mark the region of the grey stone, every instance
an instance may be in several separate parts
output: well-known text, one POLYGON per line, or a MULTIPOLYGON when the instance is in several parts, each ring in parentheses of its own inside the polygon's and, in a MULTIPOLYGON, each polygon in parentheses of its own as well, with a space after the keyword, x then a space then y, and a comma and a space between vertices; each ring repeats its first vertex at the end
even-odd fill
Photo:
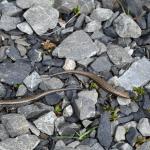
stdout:
POLYGON ((137 148, 137 150, 149 150, 150 148, 150 142, 148 142, 150 141, 146 142, 139 146, 141 147, 137 148))
POLYGON ((91 65, 92 68, 97 72, 109 72, 111 68, 112 64, 111 63, 107 57, 108 56, 101 56, 97 58, 91 65))
POLYGON ((95 143, 92 147, 91 145, 91 150, 104 150, 104 149, 99 143, 95 143))
POLYGON ((27 92, 27 88, 22 84, 20 85, 19 86, 19 87, 17 91, 16 96, 20 97, 18 96, 24 96, 27 92))
POLYGON ((54 4, 54 0, 41 0, 43 1, 39 0, 25 0, 27 1, 21 0, 16 0, 16 2, 17 6, 23 9, 26 9, 31 7, 35 5, 46 6, 44 7, 51 6, 54 4))
POLYGON ((144 101, 143 108, 147 110, 149 110, 150 108, 150 99, 149 95, 146 95, 145 93, 144 97, 144 101))
POLYGON ((134 117, 133 114, 131 114, 129 115, 124 117, 120 117, 118 120, 119 124, 121 124, 129 122, 132 120, 133 120, 134 117))
POLYGON ((35 32, 39 35, 41 35, 45 33, 48 29, 52 29, 55 28, 58 22, 59 12, 55 9, 51 7, 52 8, 48 8, 48 10, 45 10, 43 7, 39 6, 36 6, 32 7, 25 12, 24 15, 23 15, 26 20, 30 25, 35 32))
POLYGON ((134 86, 135 87, 140 87, 145 85, 150 79, 150 63, 148 59, 144 58, 141 59, 133 63, 127 71, 120 77, 119 77, 118 81, 119 85, 123 87, 127 90, 132 90, 134 86))
POLYGON ((42 81, 39 74, 35 71, 30 74, 30 75, 25 78, 23 82, 24 82, 24 83, 28 89, 28 90, 32 92, 37 89, 39 84, 41 83, 39 82, 43 82, 42 81))
POLYGON ((77 18, 77 20, 74 26, 76 29, 80 29, 82 26, 85 19, 85 16, 86 15, 82 14, 77 18))
POLYGON ((53 135, 54 129, 54 124, 57 117, 56 116, 54 112, 52 111, 40 117, 34 121, 35 126, 42 132, 47 134, 48 135, 53 135))
POLYGON ((118 11, 114 13, 109 20, 108 20, 104 23, 103 28, 107 28, 111 26, 111 25, 114 20, 115 19, 116 19, 119 14, 119 11, 118 11))
POLYGON ((121 106, 125 105, 129 105, 131 103, 131 99, 124 98, 120 97, 117 97, 117 102, 118 100, 119 105, 123 105, 121 106))
POLYGON ((53 110, 53 108, 42 103, 38 102, 33 104, 32 104, 19 107, 17 110, 18 113, 25 116, 27 119, 38 117, 40 115, 53 110))
POLYGON ((15 4, 14 2, 10 2, 1 4, 2 6, 2 14, 10 16, 15 16, 21 13, 22 11, 22 9, 18 8, 15 4))
POLYGON ((148 118, 141 118, 137 126, 138 131, 139 130, 142 135, 148 137, 146 136, 150 136, 150 124, 148 118))
POLYGON ((114 22, 114 26, 117 33, 120 37, 126 37, 137 38, 141 36, 141 30, 140 28, 133 19, 124 13, 123 13, 119 15, 120 16, 116 18, 114 22))
POLYGON ((66 28, 62 30, 61 29, 61 34, 64 35, 70 33, 72 33, 74 31, 74 27, 70 27, 66 28))
POLYGON ((0 49, 0 62, 1 62, 7 58, 7 56, 5 52, 8 47, 6 46, 2 46, 0 49))
POLYGON ((0 124, 0 140, 2 141, 10 137, 9 136, 9 135, 3 124, 0 124))
POLYGON ((115 137, 115 141, 117 141, 117 142, 125 140, 125 136, 126 130, 123 126, 118 126, 116 130, 115 137))
POLYGON ((88 33, 93 32, 97 30, 100 30, 102 26, 101 27, 101 22, 94 20, 92 21, 87 24, 86 25, 85 29, 83 30, 86 32, 90 32, 88 33))
POLYGON ((89 90, 79 92, 78 95, 78 97, 88 98, 92 100, 94 103, 95 105, 97 103, 98 95, 97 91, 94 89, 90 91, 87 91, 89 90))
POLYGON ((97 47, 92 41, 88 35, 84 31, 80 30, 78 31, 76 31, 66 38, 53 52, 53 55, 58 56, 60 58, 68 58, 79 61, 80 60, 82 60, 90 57, 96 54, 99 50, 97 47))
POLYGON ((21 59, 21 57, 20 53, 18 49, 14 47, 9 47, 11 48, 6 49, 6 55, 12 59, 14 61, 18 60, 16 59, 21 59))
POLYGON ((130 145, 134 146, 137 140, 137 137, 139 134, 136 129, 136 128, 131 127, 128 131, 126 135, 126 139, 130 145))
POLYGON ((1 98, 5 97, 6 93, 6 89, 2 83, 0 83, 0 98, 1 98))
POLYGON ((94 61, 94 58, 88 58, 78 61, 78 63, 86 67, 92 62, 94 61))
POLYGON ((8 83, 6 84, 13 85, 22 83, 25 78, 31 71, 31 66, 29 62, 23 60, 19 60, 14 63, 7 62, 5 63, 1 63, 0 68, 0 74, 1 82, 8 83))
POLYGON ((20 136, 19 136, 15 138, 9 138, 1 142, 0 143, 0 149, 3 150, 32 150, 38 145, 40 141, 37 137, 38 136, 25 134, 20 136))
POLYGON ((62 88, 64 84, 59 78, 53 77, 51 78, 46 80, 42 80, 42 82, 40 84, 40 88, 45 91, 49 90, 50 89, 55 89, 62 88))
POLYGON ((9 31, 15 29, 16 29, 18 23, 22 22, 21 21, 19 17, 11 17, 6 15, 2 15, 0 21, 0 29, 4 30, 5 31, 9 31))
POLYGON ((74 70, 76 66, 76 64, 74 60, 70 59, 67 59, 66 58, 65 63, 63 67, 64 70, 74 70))
POLYGON ((63 112, 63 116, 66 117, 71 117, 73 114, 73 109, 71 105, 68 105, 68 106, 64 108, 63 112))
POLYGON ((29 24, 26 22, 22 22, 23 23, 19 23, 17 26, 17 28, 21 31, 30 35, 34 34, 33 33, 33 31, 29 24))
POLYGON ((74 150, 91 150, 91 148, 89 146, 85 145, 80 145, 74 150))
POLYGON ((112 10, 114 7, 114 2, 111 0, 102 0, 102 5, 104 8, 108 8, 112 10))
POLYGON ((18 44, 17 43, 17 48, 19 51, 21 56, 25 56, 27 52, 27 48, 26 50, 25 46, 18 44))
POLYGON ((147 16, 147 25, 149 29, 150 27, 150 11, 147 16))
POLYGON ((33 124, 29 122, 29 128, 32 133, 37 136, 40 136, 40 132, 33 124))
POLYGON ((29 42, 28 44, 25 38, 18 38, 20 39, 16 39, 15 42, 17 44, 18 44, 28 47, 30 46, 29 42))
POLYGON ((99 49, 99 51, 97 55, 101 55, 101 54, 106 52, 107 50, 107 49, 106 45, 98 40, 95 40, 95 43, 99 49))
POLYGON ((127 143, 125 143, 121 145, 119 149, 122 150, 133 150, 132 146, 131 146, 127 143))
POLYGON ((42 51, 40 50, 35 49, 31 49, 28 53, 28 56, 32 62, 40 62, 42 59, 42 51))
POLYGON ((126 52, 128 51, 124 51, 126 50, 120 46, 111 44, 106 48, 108 48, 107 53, 110 59, 115 65, 123 67, 124 66, 127 64, 131 63, 133 60, 131 56, 126 52))
POLYGON ((93 11, 90 16, 91 18, 91 19, 95 20, 100 21, 100 22, 105 21, 111 18, 113 14, 112 10, 104 8, 97 8, 94 10, 93 11))
POLYGON ((98 139, 100 144, 106 148, 106 149, 110 147, 112 141, 111 130, 111 122, 110 122, 108 113, 103 113, 101 116, 99 125, 98 129, 97 136, 98 139))
POLYGON ((76 107, 75 112, 80 119, 81 120, 87 119, 93 117, 94 117, 96 112, 95 111, 95 105, 91 99, 83 97, 79 97, 81 98, 75 99, 74 106, 76 107))
POLYGON ((16 136, 24 134, 29 132, 29 126, 28 122, 24 116, 24 115, 17 114, 13 113, 9 114, 7 114, 2 116, 1 121, 2 119, 2 124, 4 125, 8 132, 11 137, 16 137, 16 136))

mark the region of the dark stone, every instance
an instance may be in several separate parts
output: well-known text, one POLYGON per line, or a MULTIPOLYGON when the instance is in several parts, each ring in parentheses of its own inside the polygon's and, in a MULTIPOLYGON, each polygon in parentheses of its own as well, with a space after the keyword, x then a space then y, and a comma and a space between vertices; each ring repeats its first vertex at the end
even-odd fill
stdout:
POLYGON ((40 62, 42 59, 42 52, 39 50, 35 49, 31 49, 28 53, 28 55, 29 59, 33 62, 40 62))
POLYGON ((103 30, 106 35, 112 38, 117 38, 118 36, 116 32, 112 26, 107 28, 106 28, 103 30))
POLYGON ((103 113, 101 116, 99 125, 98 129, 97 136, 98 139, 100 144, 106 148, 106 149, 110 147, 112 141, 111 130, 111 123, 109 119, 109 114, 107 113, 103 113))
POLYGON ((127 140, 129 144, 133 146, 135 143, 137 139, 138 134, 139 135, 137 130, 133 127, 131 127, 127 133, 126 136, 126 140, 127 140))
POLYGON ((150 11, 147 16, 147 28, 150 28, 150 11))
POLYGON ((14 47, 11 47, 6 50, 6 55, 9 57, 14 61, 18 60, 16 59, 21 59, 21 57, 20 53, 18 49, 14 47))
POLYGON ((149 110, 150 108, 150 98, 148 94, 144 95, 144 102, 143 109, 149 110))
POLYGON ((119 124, 126 123, 132 120, 133 120, 133 115, 132 114, 126 117, 122 117, 118 119, 119 124))
POLYGON ((49 105, 54 105, 60 102, 62 98, 62 96, 58 94, 54 93, 55 94, 50 94, 46 96, 45 97, 46 103, 49 105))
POLYGON ((144 113, 143 109, 139 109, 138 112, 132 113, 134 118, 134 120, 138 122, 141 118, 145 118, 146 117, 144 113))
POLYGON ((3 63, 1 63, 0 68, 0 76, 1 82, 8 83, 6 84, 12 85, 19 84, 23 82, 23 81, 26 77, 27 76, 28 76, 31 71, 31 66, 29 62, 24 60, 18 60, 14 63, 9 62, 3 63))
POLYGON ((139 25, 141 29, 146 29, 146 22, 145 17, 140 17, 140 18, 136 20, 138 21, 136 21, 138 25, 139 25))

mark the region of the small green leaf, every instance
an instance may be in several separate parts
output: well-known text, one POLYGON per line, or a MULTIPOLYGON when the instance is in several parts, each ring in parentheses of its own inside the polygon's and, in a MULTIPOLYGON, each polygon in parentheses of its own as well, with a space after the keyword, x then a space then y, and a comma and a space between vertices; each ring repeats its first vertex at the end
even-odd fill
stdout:
POLYGON ((98 89, 98 85, 94 82, 91 82, 89 86, 90 89, 98 89))
POLYGON ((138 96, 143 96, 145 93, 145 91, 143 87, 133 87, 133 91, 137 93, 138 96))
POLYGON ((72 10, 74 14, 79 15, 80 13, 80 6, 79 5, 76 7, 72 9, 74 10, 72 10))

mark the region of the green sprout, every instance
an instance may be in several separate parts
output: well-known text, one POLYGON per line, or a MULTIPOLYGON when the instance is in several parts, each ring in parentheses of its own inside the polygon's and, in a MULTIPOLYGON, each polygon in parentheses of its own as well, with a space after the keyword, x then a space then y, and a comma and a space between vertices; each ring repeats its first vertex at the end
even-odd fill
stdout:
POLYGON ((79 133, 75 131, 75 134, 71 136, 67 135, 63 136, 58 136, 55 138, 62 139, 74 139, 80 141, 82 141, 89 137, 92 132, 99 127, 97 126, 95 127, 91 127, 93 128, 88 129, 84 132, 83 133, 79 133))
POLYGON ((79 5, 77 6, 75 8, 74 7, 72 11, 75 15, 79 15, 80 13, 80 6, 79 5))
POLYGON ((90 89, 98 89, 98 85, 94 82, 91 82, 89 86, 90 89))
POLYGON ((143 87, 133 87, 133 91, 139 96, 143 96, 145 93, 145 91, 143 87))
POLYGON ((111 107, 112 106, 106 105, 102 107, 104 108, 103 109, 108 112, 110 113, 110 121, 114 121, 118 120, 119 116, 118 111, 119 113, 120 109, 111 107))
POLYGON ((54 112, 58 115, 61 115, 62 113, 62 107, 60 103, 58 104, 56 104, 54 108, 54 112))

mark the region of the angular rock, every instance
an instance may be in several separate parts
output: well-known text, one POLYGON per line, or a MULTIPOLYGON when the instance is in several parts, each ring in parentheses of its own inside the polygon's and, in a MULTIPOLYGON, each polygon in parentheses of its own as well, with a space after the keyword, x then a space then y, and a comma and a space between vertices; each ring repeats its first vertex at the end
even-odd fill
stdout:
POLYGON ((66 58, 65 63, 63 67, 64 70, 74 70, 76 66, 76 64, 74 60, 70 59, 67 59, 66 58))
POLYGON ((97 72, 109 72, 111 68, 112 65, 107 56, 101 56, 97 58, 91 65, 92 68, 97 72), (106 65, 103 65, 104 64, 106 65))
POLYGON ((117 97, 117 102, 118 100, 119 105, 124 106, 125 105, 129 105, 131 103, 131 99, 121 98, 123 97, 117 97))
POLYGON ((18 44, 17 43, 17 48, 19 51, 21 56, 25 56, 27 52, 27 48, 26 50, 25 46, 18 44))
POLYGON ((30 35, 34 34, 33 33, 33 31, 29 24, 27 22, 23 22, 19 24, 18 23, 17 27, 19 30, 30 35))
POLYGON ((65 107, 63 111, 63 116, 66 117, 71 117, 73 114, 73 109, 71 105, 70 105, 66 107, 65 107))
POLYGON ((2 119, 2 124, 4 125, 8 132, 11 137, 15 137, 29 132, 29 126, 28 122, 24 116, 19 114, 11 113, 12 114, 7 114, 2 116, 1 121, 2 119))
POLYGON ((96 115, 95 104, 91 99, 83 97, 79 97, 77 100, 76 98, 74 102, 75 112, 80 119, 81 120, 87 119, 95 116, 96 115))
POLYGON ((131 146, 127 143, 122 144, 119 148, 119 149, 124 150, 133 150, 132 146, 131 146))
POLYGON ((94 150, 104 150, 104 149, 99 143, 95 143, 92 147, 91 145, 91 149, 94 150))
POLYGON ((6 89, 2 83, 0 83, 0 98, 6 97, 5 96, 7 91, 6 90, 6 89))
POLYGON ((42 59, 42 51, 40 50, 35 49, 31 49, 28 53, 28 56, 32 62, 40 62, 42 59))
POLYGON ((42 81, 39 74, 35 71, 30 74, 30 75, 25 78, 23 82, 24 82, 24 83, 28 89, 28 90, 32 92, 37 89, 39 84, 41 83, 39 82, 43 82, 42 81))
POLYGON ((125 140, 125 136, 126 130, 123 126, 118 126, 116 130, 115 137, 115 141, 119 142, 120 141, 125 140))
POLYGON ((142 135, 148 137, 146 136, 150 136, 150 124, 148 118, 141 118, 137 126, 138 131, 139 130, 142 135))
POLYGON ((140 87, 145 85, 150 79, 150 61, 148 59, 144 58, 141 59, 133 63, 127 71, 120 77, 119 78, 117 82, 118 82, 120 86, 125 88, 127 90, 133 90, 133 87, 140 87))
POLYGON ((111 130, 111 122, 110 122, 108 113, 103 113, 101 116, 99 125, 97 135, 97 137, 99 141, 99 143, 107 149, 110 147, 112 141, 111 130))
MULTIPOLYGON (((74 26, 76 30, 77 29, 80 29, 81 28, 83 24, 85 19, 85 15, 83 14, 81 14, 77 19, 77 20, 74 26)), ((149 16, 150 16, 150 15, 149 14, 149 16)))
POLYGON ((0 49, 0 62, 1 62, 7 58, 7 56, 5 52, 8 47, 6 46, 2 46, 0 49))
POLYGON ((17 91, 16 96, 24 96, 26 94, 27 90, 27 88, 22 84, 20 85, 19 86, 19 87, 17 91))
POLYGON ((48 135, 53 135, 54 129, 54 125, 55 121, 57 118, 54 112, 52 111, 42 116, 34 121, 35 126, 42 132, 47 134, 48 135))
POLYGON ((98 55, 102 55, 101 54, 106 52, 107 50, 107 49, 106 45, 98 40, 95 40, 95 43, 99 49, 98 55))
POLYGON ((9 135, 3 124, 0 124, 0 140, 2 141, 10 137, 9 136, 9 135))
POLYGON ((86 32, 93 32, 101 29, 101 22, 94 20, 90 22, 86 25, 86 26, 84 30, 86 32))
POLYGON ((96 54, 99 50, 97 47, 90 38, 84 31, 80 30, 78 31, 76 31, 70 35, 65 39, 64 40, 53 52, 53 55, 58 56, 60 58, 68 58, 79 61, 80 60, 82 60, 90 57, 96 54))
POLYGON ((131 63, 133 60, 131 56, 126 52, 128 51, 125 51, 125 49, 117 45, 113 45, 111 44, 106 48, 108 48, 107 53, 110 59, 115 65, 123 67, 124 66, 127 64, 131 63))
POLYGON ((18 60, 16 59, 21 59, 20 53, 18 49, 14 47, 11 47, 6 50, 6 55, 12 59, 14 61, 18 60))
POLYGON ((35 5, 46 6, 44 7, 51 6, 54 4, 54 0, 41 0, 43 1, 39 0, 25 0, 27 1, 21 0, 16 0, 16 2, 17 6, 18 6, 23 9, 26 9, 31 7, 35 5))
POLYGON ((48 29, 52 29, 55 28, 58 22, 59 13, 56 9, 52 8, 48 8, 48 10, 45 10, 43 7, 39 6, 35 6, 33 7, 32 7, 25 12, 24 15, 23 15, 26 20, 30 25, 35 32, 39 35, 41 35, 45 33, 48 29))
POLYGON ((32 150, 38 145, 40 141, 37 137, 38 136, 25 134, 20 136, 19 136, 15 138, 9 138, 1 142, 0 143, 0 149, 3 150, 32 150))
POLYGON ((6 3, 3 3, 2 6, 2 14, 10 16, 12 16, 12 17, 17 15, 21 13, 22 11, 22 9, 18 8, 15 4, 14 2, 10 2, 6 3))
POLYGON ((124 13, 123 13, 119 15, 120 16, 116 18, 114 22, 114 26, 117 33, 120 37, 127 38, 125 37, 137 38, 141 36, 141 30, 140 28, 133 19, 124 13))
POLYGON ((6 84, 13 85, 22 83, 25 78, 31 71, 31 66, 29 62, 22 60, 18 60, 14 63, 7 62, 5 63, 1 63, 0 68, 0 76, 1 82, 8 83, 6 84))
POLYGON ((53 110, 53 108, 42 103, 38 102, 33 104, 32 104, 19 107, 17 110, 18 113, 25 116, 27 119, 34 118, 36 118, 40 115, 53 110))
POLYGON ((1 19, 0 20, 0 29, 1 29, 5 31, 9 31, 15 29, 16 29, 18 23, 22 22, 21 21, 19 17, 11 17, 6 15, 2 15, 1 19))
POLYGON ((100 22, 105 21, 109 19, 110 19, 113 14, 112 10, 104 8, 97 8, 94 10, 93 11, 90 16, 91 18, 91 19, 95 20, 100 21, 100 22))

